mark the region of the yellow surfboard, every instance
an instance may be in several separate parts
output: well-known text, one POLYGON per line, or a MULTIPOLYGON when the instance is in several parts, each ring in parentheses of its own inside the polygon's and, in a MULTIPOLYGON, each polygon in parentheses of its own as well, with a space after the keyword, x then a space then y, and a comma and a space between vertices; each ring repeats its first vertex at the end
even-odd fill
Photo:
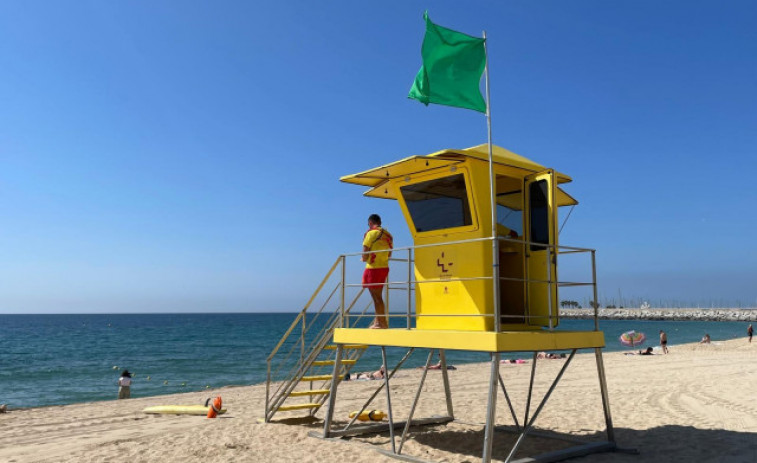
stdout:
MULTIPOLYGON (((195 415, 206 416, 210 407, 202 405, 161 405, 157 406, 146 407, 143 411, 144 413, 153 414, 164 414, 187 415, 195 415)), ((227 410, 223 407, 218 414, 224 414, 227 410)))

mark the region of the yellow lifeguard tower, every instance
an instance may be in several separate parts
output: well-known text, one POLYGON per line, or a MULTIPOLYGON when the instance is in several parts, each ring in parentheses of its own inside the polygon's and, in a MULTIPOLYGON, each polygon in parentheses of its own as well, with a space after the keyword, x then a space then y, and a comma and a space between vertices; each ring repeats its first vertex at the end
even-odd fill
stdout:
MULTIPOLYGON (((558 245, 558 207, 576 205, 577 201, 559 187, 571 178, 502 148, 493 146, 490 159, 488 144, 465 149, 449 149, 422 156, 412 156, 393 163, 341 178, 345 182, 370 187, 365 196, 397 200, 409 227, 415 245, 394 250, 392 260, 405 269, 406 279, 391 272, 385 289, 405 289, 407 296, 403 314, 389 308, 390 330, 358 328, 360 317, 350 313, 355 303, 346 298, 347 283, 345 260, 361 253, 346 254, 337 259, 318 291, 337 268, 341 268, 341 282, 328 298, 338 294, 339 303, 333 319, 333 358, 319 364, 333 366, 331 375, 308 375, 309 368, 320 363, 314 351, 328 347, 325 339, 314 340, 310 353, 305 347, 305 310, 290 328, 287 337, 302 323, 302 363, 285 387, 280 386, 272 399, 267 398, 266 421, 278 410, 311 409, 311 416, 328 400, 323 437, 354 435, 364 432, 390 431, 393 457, 400 454, 410 425, 454 421, 444 350, 480 351, 491 354, 491 371, 482 461, 491 461, 498 384, 502 387, 519 436, 506 460, 510 461, 578 349, 593 349, 595 353, 608 441, 578 446, 531 461, 551 461, 616 448, 601 351, 605 341, 596 317, 593 331, 568 331, 559 329, 558 290, 560 286, 591 286, 596 301, 596 273, 594 269, 594 250, 558 245), (405 358, 384 378, 389 422, 350 429, 355 419, 342 430, 331 429, 338 384, 368 345, 381 347, 384 371, 390 372, 385 350, 388 345, 409 348, 405 358), (427 369, 436 350, 441 360, 448 415, 416 421, 412 417, 425 377, 425 370, 410 415, 404 423, 394 422, 389 391, 389 380, 413 349, 430 348, 427 369), (498 371, 501 352, 533 352, 532 384, 538 351, 569 350, 570 354, 536 412, 519 423, 498 371), (559 255, 585 253, 591 260, 592 281, 567 283, 558 280, 559 255), (295 383, 317 378, 325 382, 323 388, 297 392, 295 383), (287 397, 299 394, 321 398, 306 404, 282 405, 287 397), (394 427, 405 426, 398 448, 395 444, 394 427)), ((269 384, 272 358, 283 344, 283 338, 269 358, 269 384)), ((369 405, 378 392, 362 408, 369 405)))
POLYGON ((398 200, 415 243, 414 267, 416 290, 416 329, 426 330, 499 331, 558 326, 557 293, 554 253, 557 242, 557 207, 578 204, 575 200, 559 188, 557 184, 571 181, 570 177, 555 172, 502 148, 494 147, 493 155, 496 186, 497 234, 503 238, 498 244, 499 287, 496 293, 492 289, 492 225, 487 144, 463 150, 443 150, 427 156, 415 156, 357 174, 342 177, 341 181, 371 187, 365 196, 398 200), (499 295, 500 319, 495 319, 494 294, 499 295))

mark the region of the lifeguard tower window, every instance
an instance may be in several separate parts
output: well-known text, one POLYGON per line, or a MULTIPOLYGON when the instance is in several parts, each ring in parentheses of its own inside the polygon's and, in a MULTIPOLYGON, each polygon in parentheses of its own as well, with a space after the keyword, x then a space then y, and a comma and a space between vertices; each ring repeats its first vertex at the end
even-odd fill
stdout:
MULTIPOLYGON (((549 244, 549 216, 548 191, 548 185, 546 180, 540 180, 529 185, 530 211, 530 228, 531 234, 530 241, 533 243, 541 243, 547 245, 549 244)), ((546 248, 537 244, 531 244, 531 250, 543 250, 546 248)))
POLYGON ((401 187, 400 190, 417 233, 472 225, 472 222, 464 175, 458 174, 450 176, 417 183, 401 187))
POLYGON ((517 209, 513 208, 514 204, 522 204, 522 196, 520 191, 512 193, 498 194, 497 199, 497 223, 516 233, 521 237, 523 234, 523 222, 522 211, 517 209))

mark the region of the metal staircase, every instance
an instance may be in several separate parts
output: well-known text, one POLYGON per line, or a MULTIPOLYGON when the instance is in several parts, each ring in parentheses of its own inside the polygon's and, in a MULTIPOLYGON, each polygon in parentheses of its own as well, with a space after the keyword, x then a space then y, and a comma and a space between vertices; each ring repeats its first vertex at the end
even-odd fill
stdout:
MULTIPOLYGON (((265 421, 269 423, 278 411, 307 410, 312 417, 328 399, 332 388, 333 367, 335 360, 335 346, 329 344, 333 336, 333 328, 344 326, 348 323, 353 327, 364 317, 367 309, 371 307, 370 300, 359 315, 346 318, 341 316, 350 312, 363 293, 362 288, 347 305, 346 300, 343 275, 328 294, 323 289, 332 279, 334 272, 340 265, 344 266, 344 256, 340 256, 333 265, 305 306, 290 326, 267 359, 267 369, 265 421), (318 298, 325 299, 317 310, 308 311, 318 298), (329 309, 335 305, 335 310, 329 312, 329 309)), ((338 377, 340 382, 366 351, 367 345, 346 345, 340 363, 341 367, 338 377)))

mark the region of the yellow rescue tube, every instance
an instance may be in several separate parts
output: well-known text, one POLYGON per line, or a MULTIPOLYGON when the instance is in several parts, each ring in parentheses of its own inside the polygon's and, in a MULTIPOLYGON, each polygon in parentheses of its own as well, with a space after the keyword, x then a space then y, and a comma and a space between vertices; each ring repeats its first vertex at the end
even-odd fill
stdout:
MULTIPOLYGON (((383 411, 379 410, 365 410, 358 416, 358 420, 363 421, 380 421, 384 419, 386 415, 383 411)), ((354 411, 350 413, 349 417, 353 418, 357 415, 358 411, 354 411)))

